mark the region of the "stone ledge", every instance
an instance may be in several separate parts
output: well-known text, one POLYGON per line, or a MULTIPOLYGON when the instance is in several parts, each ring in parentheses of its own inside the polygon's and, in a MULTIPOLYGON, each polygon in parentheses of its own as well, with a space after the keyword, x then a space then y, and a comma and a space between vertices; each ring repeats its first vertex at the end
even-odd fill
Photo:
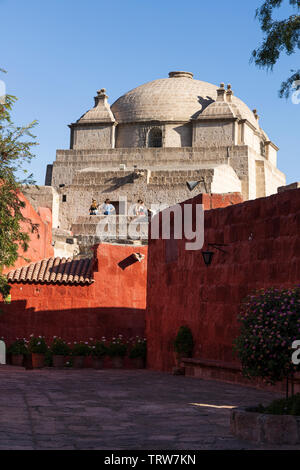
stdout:
POLYGON ((232 434, 242 439, 258 443, 279 444, 281 445, 288 444, 292 445, 300 443, 300 416, 284 415, 277 415, 265 414, 249 411, 249 408, 236 408, 231 410, 230 421, 230 429, 232 434))
POLYGON ((221 368, 229 370, 238 371, 242 372, 240 371, 242 370, 240 365, 236 363, 214 360, 191 358, 183 358, 182 361, 186 365, 191 364, 197 366, 209 367, 214 368, 221 368))
POLYGON ((300 188, 300 182, 295 182, 288 185, 278 187, 277 192, 280 193, 286 191, 298 189, 300 188))
MULTIPOLYGON (((280 382, 274 386, 264 383, 261 379, 251 380, 248 379, 242 375, 242 368, 240 364, 236 362, 230 362, 218 360, 213 360, 201 358, 182 358, 181 362, 181 366, 185 368, 185 375, 191 377, 200 378, 204 380, 213 380, 242 385, 259 389, 268 390, 273 392, 278 391, 284 393, 286 386, 285 382, 280 382)), ((300 393, 300 373, 296 373, 294 377, 294 393, 300 393)))

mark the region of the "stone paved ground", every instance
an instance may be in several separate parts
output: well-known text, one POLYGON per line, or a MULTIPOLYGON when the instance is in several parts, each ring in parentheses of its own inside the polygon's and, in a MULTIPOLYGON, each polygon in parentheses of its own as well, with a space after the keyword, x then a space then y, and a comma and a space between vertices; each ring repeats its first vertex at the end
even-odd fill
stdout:
MULTIPOLYGON (((199 404, 222 406, 234 406, 269 402, 275 395, 265 392, 239 386, 144 370, 59 370, 46 369, 37 371, 0 366, 0 449, 105 449, 109 450, 138 449, 152 450, 237 449, 261 448, 241 441, 230 435, 229 426, 229 409, 194 405, 199 404)), ((284 449, 293 449, 285 445, 284 449)))

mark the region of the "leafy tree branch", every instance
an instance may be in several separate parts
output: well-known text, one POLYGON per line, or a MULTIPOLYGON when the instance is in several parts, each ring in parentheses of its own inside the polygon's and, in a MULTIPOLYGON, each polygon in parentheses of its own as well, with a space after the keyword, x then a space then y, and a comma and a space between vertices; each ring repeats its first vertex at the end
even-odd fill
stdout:
MULTIPOLYGON (((289 55, 296 53, 300 48, 300 0, 289 0, 289 4, 295 9, 295 13, 284 19, 279 21, 273 19, 274 10, 282 6, 284 0, 266 0, 261 7, 256 10, 256 17, 260 23, 261 29, 265 34, 261 45, 252 52, 252 58, 257 66, 271 70, 279 59, 282 53, 289 55)), ((291 70, 292 75, 282 82, 279 92, 280 97, 288 97, 296 80, 300 80, 300 69, 291 70)))

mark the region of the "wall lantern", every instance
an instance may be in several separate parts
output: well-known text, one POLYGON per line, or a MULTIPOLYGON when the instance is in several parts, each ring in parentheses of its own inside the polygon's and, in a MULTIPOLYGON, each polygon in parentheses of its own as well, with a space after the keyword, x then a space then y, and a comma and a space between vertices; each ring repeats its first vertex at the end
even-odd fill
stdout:
POLYGON ((208 266, 211 264, 214 254, 214 252, 210 251, 202 251, 202 254, 205 265, 208 266))
POLYGON ((187 181, 186 184, 189 190, 190 191, 191 191, 197 187, 195 186, 198 186, 200 182, 201 181, 187 181))
POLYGON ((203 184, 205 189, 205 193, 209 193, 208 189, 206 185, 205 179, 203 176, 200 180, 196 181, 186 181, 187 188, 192 192, 201 182, 203 184))
MULTIPOLYGON (((212 262, 213 257, 215 253, 212 251, 206 250, 208 251, 202 251, 202 255, 205 265, 208 267, 212 262)), ((208 243, 208 246, 211 246, 220 251, 224 253, 228 253, 225 251, 220 247, 227 246, 229 245, 221 244, 208 243)))

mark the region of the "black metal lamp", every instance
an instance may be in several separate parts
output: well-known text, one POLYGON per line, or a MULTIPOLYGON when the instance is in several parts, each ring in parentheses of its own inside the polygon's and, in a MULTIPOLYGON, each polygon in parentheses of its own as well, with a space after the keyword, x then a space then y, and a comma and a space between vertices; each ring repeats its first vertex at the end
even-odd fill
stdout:
POLYGON ((199 185, 200 181, 187 181, 186 184, 189 190, 189 191, 193 191, 193 189, 197 188, 195 187, 199 185))
POLYGON ((214 254, 214 252, 210 251, 202 251, 202 254, 204 262, 207 267, 211 264, 214 254))
MULTIPOLYGON (((214 252, 212 251, 206 250, 208 251, 202 251, 202 254, 204 262, 207 267, 212 263, 213 255, 214 257, 214 252)), ((227 251, 220 247, 229 246, 224 244, 208 243, 208 247, 212 247, 223 253, 227 253, 227 251)))
POLYGON ((200 180, 194 181, 186 181, 186 184, 188 188, 191 192, 201 183, 203 184, 205 191, 205 193, 209 193, 208 189, 206 185, 205 178, 201 177, 200 180))

